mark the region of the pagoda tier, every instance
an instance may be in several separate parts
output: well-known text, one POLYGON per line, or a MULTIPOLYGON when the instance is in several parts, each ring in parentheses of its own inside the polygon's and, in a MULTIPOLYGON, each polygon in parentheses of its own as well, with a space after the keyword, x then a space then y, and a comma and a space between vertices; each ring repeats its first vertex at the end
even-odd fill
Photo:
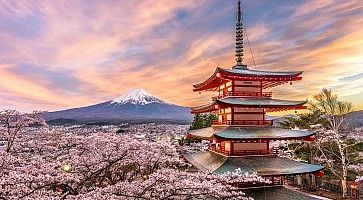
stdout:
POLYGON ((218 111, 222 109, 231 108, 243 108, 252 110, 253 109, 257 109, 265 112, 269 112, 289 110, 294 109, 294 110, 299 109, 307 109, 303 105, 307 103, 307 101, 297 101, 283 100, 266 98, 254 97, 250 97, 246 98, 242 97, 238 98, 239 97, 224 97, 226 98, 218 99, 214 100, 212 103, 200 106, 192 107, 192 113, 194 114, 201 113, 218 111))
POLYGON ((228 157, 223 156, 213 152, 208 151, 204 152, 183 155, 187 161, 200 170, 212 172, 216 173, 220 173, 233 172, 238 169, 245 173, 250 173, 257 172, 258 175, 266 177, 275 176, 296 175, 316 172, 320 171, 325 167, 318 165, 304 163, 276 156, 262 156, 228 157))
POLYGON ((217 90, 218 87, 231 81, 256 81, 260 82, 262 89, 266 89, 289 82, 301 80, 303 78, 300 76, 303 72, 302 71, 280 72, 266 71, 250 70, 246 68, 239 68, 238 66, 230 69, 217 68, 212 76, 211 76, 205 81, 201 83, 193 85, 194 88, 193 91, 213 90, 217 90))
POLYGON ((243 140, 247 141, 266 140, 271 140, 269 141, 278 140, 299 140, 303 139, 307 140, 311 140, 314 133, 310 131, 294 130, 280 128, 270 127, 211 127, 189 131, 189 137, 193 137, 207 140, 211 140, 216 139, 220 141, 225 141, 232 140, 236 141, 243 140))
POLYGON ((209 147, 210 151, 223 155, 227 157, 235 156, 258 155, 274 155, 278 154, 278 149, 273 149, 275 148, 269 146, 272 141, 291 140, 297 140, 314 141, 315 139, 314 133, 310 131, 293 130, 271 127, 229 127, 210 127, 201 129, 193 130, 188 133, 188 137, 203 139, 212 141, 209 147))

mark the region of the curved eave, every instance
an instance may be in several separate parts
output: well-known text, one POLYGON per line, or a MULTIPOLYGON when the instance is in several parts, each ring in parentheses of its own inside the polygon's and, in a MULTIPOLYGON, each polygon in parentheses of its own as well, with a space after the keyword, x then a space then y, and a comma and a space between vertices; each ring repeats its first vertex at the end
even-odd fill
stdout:
POLYGON ((231 107, 248 108, 265 108, 267 112, 271 112, 288 110, 295 109, 295 110, 302 109, 306 109, 306 106, 303 105, 307 103, 307 101, 295 101, 283 100, 264 98, 247 98, 231 97, 227 97, 222 99, 219 99, 209 104, 204 105, 200 106, 192 107, 192 114, 211 112, 216 111, 220 109, 231 107))
POLYGON ((200 83, 196 84, 193 85, 193 91, 195 92, 197 91, 210 90, 220 86, 221 85, 229 81, 225 79, 220 77, 217 77, 218 72, 219 74, 220 68, 216 68, 215 72, 206 80, 200 83))
POLYGON ((283 78, 291 80, 293 80, 298 77, 304 72, 302 71, 290 71, 284 72, 264 71, 255 70, 237 69, 228 69, 218 68, 220 73, 224 73, 222 74, 225 75, 233 76, 236 78, 256 77, 257 78, 283 78))
POLYGON ((260 98, 249 98, 231 97, 227 97, 225 98, 216 100, 217 103, 223 107, 231 107, 231 106, 235 107, 254 108, 287 108, 297 108, 302 106, 308 102, 306 101, 300 101, 282 100, 278 99, 260 98))
POLYGON ((300 140, 308 138, 316 134, 310 131, 306 131, 285 129, 273 127, 210 127, 201 129, 189 131, 189 135, 193 137, 208 140, 215 138, 226 141, 229 140, 254 141, 259 140, 300 140))
POLYGON ((201 113, 212 112, 217 110, 215 106, 216 104, 216 102, 212 102, 214 103, 207 104, 200 106, 193 107, 191 108, 192 112, 190 113, 194 114, 201 113))
POLYGON ((215 138, 221 140, 229 141, 230 140, 250 141, 261 140, 302 140, 311 136, 315 135, 316 134, 312 134, 308 136, 288 137, 269 137, 251 138, 244 138, 232 137, 234 138, 221 136, 217 135, 214 135, 215 138))
POLYGON ((322 170, 325 166, 304 163, 275 156, 259 156, 237 157, 226 157, 212 152, 206 151, 208 152, 203 152, 191 154, 185 154, 184 158, 189 162, 200 170, 205 171, 210 171, 221 174, 229 172, 235 172, 235 170, 240 169, 244 173, 250 173, 257 172, 258 175, 263 176, 282 176, 289 175, 308 174, 317 172, 322 170))
POLYGON ((208 79, 203 82, 193 85, 194 88, 193 91, 212 90, 229 81, 230 80, 237 80, 248 81, 255 80, 262 81, 262 86, 264 89, 277 86, 288 82, 297 81, 302 79, 301 75, 304 71, 288 72, 281 72, 259 71, 255 70, 225 69, 217 67, 215 71, 208 79))

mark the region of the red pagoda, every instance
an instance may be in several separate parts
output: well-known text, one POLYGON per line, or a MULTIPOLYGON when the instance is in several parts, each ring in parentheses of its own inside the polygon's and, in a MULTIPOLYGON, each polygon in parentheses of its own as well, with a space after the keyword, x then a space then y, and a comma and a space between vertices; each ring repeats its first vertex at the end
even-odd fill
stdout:
POLYGON ((241 4, 238 0, 238 11, 236 27, 236 65, 230 69, 218 68, 215 71, 208 79, 200 83, 193 85, 195 92, 206 91, 215 91, 217 95, 211 103, 192 108, 192 113, 196 114, 203 113, 214 113, 218 115, 218 120, 214 121, 212 126, 207 128, 189 131, 189 136, 211 141, 209 151, 185 155, 186 159, 197 168, 201 170, 206 170, 218 173, 232 172, 239 168, 244 172, 256 172, 260 175, 270 180, 275 184, 283 184, 284 177, 290 175, 313 174, 319 175, 323 166, 294 161, 290 159, 279 157, 277 150, 270 147, 270 143, 274 141, 293 140, 303 140, 310 141, 314 140, 314 133, 309 131, 291 130, 279 128, 273 126, 273 121, 266 119, 266 113, 270 112, 303 109, 305 110, 307 101, 294 101, 277 99, 273 98, 272 92, 268 91, 270 88, 302 79, 302 71, 288 71, 284 72, 251 70, 243 62, 244 55, 243 46, 243 33, 241 4))

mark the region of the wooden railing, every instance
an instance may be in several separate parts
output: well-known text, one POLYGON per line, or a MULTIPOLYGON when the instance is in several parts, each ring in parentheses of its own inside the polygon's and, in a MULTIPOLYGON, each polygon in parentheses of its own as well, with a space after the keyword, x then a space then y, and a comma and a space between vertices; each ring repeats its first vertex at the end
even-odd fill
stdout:
POLYGON ((275 154, 271 151, 266 149, 256 150, 237 150, 233 152, 227 151, 226 150, 222 148, 218 148, 218 149, 214 146, 210 146, 209 149, 210 150, 224 155, 235 156, 253 155, 258 155, 275 154))
POLYGON ((272 152, 268 150, 264 149, 260 149, 262 150, 240 150, 234 151, 232 155, 238 156, 245 155, 259 155, 272 154, 272 152))
POLYGON ((243 125, 247 126, 252 125, 273 125, 273 121, 271 120, 232 120, 223 120, 225 121, 214 120, 212 123, 212 125, 240 125, 244 126, 243 125))
POLYGON ((218 148, 218 150, 215 146, 211 146, 210 145, 209 150, 219 153, 220 153, 224 155, 230 155, 230 151, 227 151, 223 148, 218 148))
POLYGON ((248 97, 264 97, 271 98, 272 96, 272 92, 253 92, 237 91, 227 91, 229 92, 224 92, 217 97, 220 98, 221 98, 229 96, 233 96, 248 97))

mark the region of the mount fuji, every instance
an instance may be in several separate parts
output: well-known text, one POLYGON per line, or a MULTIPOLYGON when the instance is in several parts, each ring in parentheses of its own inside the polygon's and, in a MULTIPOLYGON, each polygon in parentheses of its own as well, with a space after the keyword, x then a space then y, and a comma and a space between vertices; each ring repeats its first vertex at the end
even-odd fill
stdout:
POLYGON ((71 122, 75 121, 80 122, 142 122, 146 121, 151 122, 160 122, 164 121, 173 122, 191 122, 193 118, 192 114, 190 114, 190 108, 181 106, 166 102, 148 93, 142 89, 133 89, 123 95, 112 100, 89 106, 58 111, 44 113, 45 120, 53 122, 55 121, 60 122, 71 122))

